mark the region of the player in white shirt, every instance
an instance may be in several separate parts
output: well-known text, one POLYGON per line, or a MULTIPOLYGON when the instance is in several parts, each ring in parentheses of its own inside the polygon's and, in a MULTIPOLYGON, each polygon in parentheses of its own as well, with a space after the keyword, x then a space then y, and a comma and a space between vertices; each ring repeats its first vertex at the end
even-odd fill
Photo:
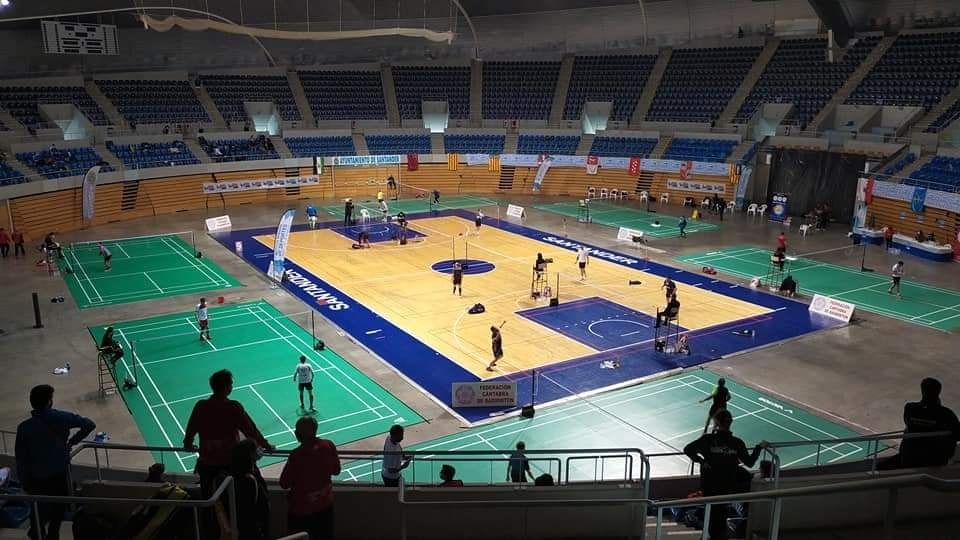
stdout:
POLYGON ((98 248, 100 256, 103 258, 104 269, 105 273, 111 270, 111 264, 112 254, 108 248, 102 243, 98 243, 98 248))
POLYGON ((400 444, 404 437, 404 430, 403 426, 397 425, 393 425, 390 429, 389 433, 384 442, 384 455, 382 465, 382 478, 385 486, 390 487, 395 487, 399 486, 399 480, 402 470, 408 467, 410 463, 410 459, 402 454, 403 449, 400 444))
POLYGON ((208 309, 205 298, 201 298, 199 303, 196 308, 196 313, 195 313, 199 328, 200 338, 201 341, 210 340, 209 322, 208 309))
POLYGON ((888 294, 892 294, 896 291, 897 298, 902 299, 901 290, 901 280, 904 274, 904 263, 901 259, 891 268, 891 285, 888 290, 888 294))
POLYGON ((581 281, 586 280, 586 272, 585 270, 589 260, 589 251, 587 247, 581 246, 577 252, 576 258, 579 268, 581 277, 581 281))
POLYGON ((308 392, 310 405, 309 410, 315 412, 314 403, 314 398, 312 380, 313 382, 314 374, 312 367, 307 362, 307 356, 301 355, 300 360, 295 369, 294 378, 298 384, 298 388, 300 404, 300 409, 304 409, 303 393, 305 389, 308 392))

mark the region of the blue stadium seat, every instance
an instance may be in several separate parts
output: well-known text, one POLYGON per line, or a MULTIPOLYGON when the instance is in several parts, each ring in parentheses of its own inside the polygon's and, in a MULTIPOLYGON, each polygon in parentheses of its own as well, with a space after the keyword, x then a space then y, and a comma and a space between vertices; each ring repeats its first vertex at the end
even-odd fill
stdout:
POLYGON ((883 169, 880 174, 887 176, 896 176, 901 171, 916 160, 916 155, 912 153, 907 153, 907 154, 883 169))
POLYGON ((665 152, 663 158, 667 159, 714 162, 723 162, 727 159, 738 144, 736 140, 684 138, 677 138, 672 140, 665 152))
POLYGON ((208 141, 201 141, 201 145, 206 153, 216 162, 226 162, 252 160, 279 159, 279 156, 268 136, 256 135, 246 139, 228 139, 208 141))
POLYGON ((938 156, 912 173, 904 183, 943 191, 954 192, 960 189, 960 158, 943 156, 938 156))
POLYGON ((285 76, 258 75, 207 75, 200 78, 201 83, 213 100, 224 119, 229 122, 245 122, 249 120, 243 102, 271 102, 275 104, 283 121, 297 121, 301 119, 297 105, 285 76))
POLYGON ((928 132, 938 132, 947 127, 954 122, 960 119, 960 100, 958 100, 950 107, 941 114, 926 130, 928 132))
POLYGON ((18 171, 3 162, 0 162, 0 185, 4 186, 22 183, 27 181, 25 177, 18 171))
POLYGON ((153 124, 211 122, 209 117, 187 80, 98 80, 97 85, 129 122, 136 124, 153 124))
POLYGON ((39 111, 39 104, 73 104, 95 125, 111 125, 109 120, 96 102, 86 91, 84 87, 64 86, 9 86, 0 88, 0 105, 22 124, 30 129, 51 128, 57 126, 44 120, 39 111))
POLYGON ((556 136, 534 135, 525 135, 521 134, 518 139, 518 154, 574 155, 580 140, 580 136, 556 136))
POLYGON ((433 151, 429 135, 411 134, 404 134, 402 135, 366 135, 365 138, 369 153, 372 155, 417 154, 429 154, 433 151))
POLYGON ((102 172, 109 172, 114 170, 93 148, 85 147, 62 149, 52 148, 36 152, 24 152, 16 154, 16 158, 50 179, 82 175, 92 167, 99 164, 102 172))
POLYGON ((297 158, 306 158, 340 156, 351 156, 357 154, 353 140, 351 136, 327 136, 323 137, 293 137, 285 138, 284 140, 292 155, 297 158))
POLYGON ((626 121, 631 117, 657 57, 655 54, 642 56, 579 56, 575 58, 563 117, 568 120, 576 120, 580 118, 584 103, 588 101, 612 102, 613 106, 609 120, 626 121))
POLYGON ((485 134, 472 135, 468 134, 450 134, 444 136, 444 145, 446 152, 451 153, 472 154, 470 153, 483 154, 499 154, 503 153, 505 139, 505 135, 485 134))
POLYGON ((122 161, 125 167, 133 169, 140 169, 173 166, 194 165, 202 162, 195 156, 183 141, 178 140, 160 143, 115 144, 111 141, 106 141, 106 147, 122 161))
POLYGON ((313 114, 317 120, 365 120, 386 118, 385 102, 382 87, 380 71, 300 71, 299 76, 313 114))
POLYGON ((560 62, 483 62, 482 114, 484 119, 531 119, 548 120, 560 69, 560 62))
POLYGON ((603 157, 648 157, 659 141, 654 139, 627 137, 610 137, 604 136, 595 138, 589 152, 591 155, 595 155, 603 157))
POLYGON ((421 105, 423 101, 447 101, 450 119, 468 119, 470 115, 470 95, 471 67, 449 66, 434 67, 422 66, 394 66, 393 71, 398 108, 402 119, 414 119, 422 117, 421 105))

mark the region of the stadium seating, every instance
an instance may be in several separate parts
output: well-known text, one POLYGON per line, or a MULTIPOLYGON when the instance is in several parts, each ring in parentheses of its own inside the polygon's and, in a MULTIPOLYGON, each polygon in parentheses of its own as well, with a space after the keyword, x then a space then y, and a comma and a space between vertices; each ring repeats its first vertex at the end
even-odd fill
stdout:
POLYGON ((8 131, 10 130, 8 126, 6 126, 6 124, 1 121, 0 122, 0 131, 8 131))
POLYGON ((106 147, 119 158, 120 158, 126 168, 137 169, 172 166, 192 165, 202 163, 191 151, 184 142, 178 140, 160 143, 115 144, 111 141, 106 141, 106 147))
POLYGON ((677 138, 672 140, 664 154, 664 159, 721 162, 727 159, 738 143, 734 140, 685 138, 677 138))
POLYGON ((17 153, 16 158, 50 179, 81 175, 85 174, 91 167, 100 164, 102 173, 114 170, 110 165, 103 161, 102 157, 91 147, 82 147, 63 149, 58 149, 51 146, 50 149, 34 152, 17 153))
POLYGON ((525 154, 575 155, 580 138, 577 136, 555 136, 533 135, 520 135, 518 139, 518 154, 525 154))
POLYGON ((486 134, 480 135, 456 134, 444 135, 444 144, 445 150, 449 153, 458 153, 467 154, 471 153, 486 154, 499 154, 503 152, 505 141, 505 135, 486 134))
POLYGON ((762 47, 736 47, 731 48, 681 49, 674 50, 646 119, 650 121, 691 122, 712 123, 718 118, 752 66, 761 51, 762 47))
POLYGON ((386 118, 386 112, 380 72, 376 71, 300 71, 299 76, 314 117, 318 120, 365 120, 386 118))
POLYGON ((926 130, 928 132, 937 132, 947 127, 952 123, 960 118, 960 100, 958 100, 950 107, 941 114, 935 121, 930 124, 926 130))
POLYGON ((564 118, 570 120, 579 119, 585 101, 608 101, 613 103, 610 120, 623 121, 629 120, 646 83, 648 77, 657 58, 654 54, 642 56, 584 56, 575 58, 565 106, 564 118))
POLYGON ((921 106, 928 110, 937 104, 943 97, 960 83, 960 32, 946 33, 916 34, 901 34, 867 76, 857 87, 846 102, 851 104, 921 106))
POLYGON ((300 121, 300 114, 287 80, 285 76, 253 75, 210 75, 201 77, 201 82, 227 122, 243 122, 249 120, 243 102, 271 102, 275 104, 283 121, 300 121))
POLYGON ((27 127, 32 129, 56 127, 44 121, 39 111, 39 104, 73 104, 95 125, 111 125, 109 120, 94 100, 89 95, 83 87, 63 86, 16 86, 0 88, 0 105, 22 124, 27 127))
POLYGON ((592 155, 611 157, 648 157, 659 141, 654 139, 627 137, 596 137, 589 152, 592 155))
POLYGON ((484 119, 529 119, 548 120, 559 73, 560 62, 484 62, 483 69, 482 111, 484 119))
POLYGON ((411 134, 405 134, 403 135, 367 135, 365 138, 369 153, 372 155, 414 154, 430 154, 432 151, 431 143, 429 135, 411 134))
POLYGON ((22 183, 27 181, 25 177, 18 171, 3 162, 0 162, 0 185, 9 185, 22 183))
POLYGON ((935 156, 932 160, 915 171, 911 175, 904 183, 944 191, 956 191, 960 186, 960 157, 935 156))
POLYGON ((736 123, 746 123, 762 103, 792 103, 795 107, 786 118, 796 120, 800 126, 806 126, 825 105, 879 42, 880 36, 871 36, 861 39, 849 49, 839 62, 831 63, 827 61, 827 40, 821 38, 786 40, 782 42, 749 95, 734 118, 736 123))
POLYGON ((470 100, 471 68, 455 66, 429 67, 423 66, 395 66, 393 72, 398 107, 402 119, 414 119, 422 117, 421 108, 422 100, 444 101, 448 102, 449 119, 467 119, 470 115, 470 100))
POLYGON ((221 162, 252 160, 279 159, 279 156, 268 137, 261 136, 245 139, 226 139, 201 142, 201 146, 214 161, 221 162))
POLYGON ((197 98, 188 81, 182 80, 98 80, 97 85, 129 122, 136 124, 154 124, 204 122, 210 122, 209 116, 197 98))
POLYGON ((349 156, 357 154, 352 137, 348 136, 328 136, 326 137, 293 137, 285 138, 284 140, 292 155, 297 158, 305 158, 337 156, 345 155, 349 156))
POLYGON ((907 154, 883 169, 880 174, 888 176, 895 176, 906 167, 916 160, 916 155, 912 153, 907 153, 907 154))

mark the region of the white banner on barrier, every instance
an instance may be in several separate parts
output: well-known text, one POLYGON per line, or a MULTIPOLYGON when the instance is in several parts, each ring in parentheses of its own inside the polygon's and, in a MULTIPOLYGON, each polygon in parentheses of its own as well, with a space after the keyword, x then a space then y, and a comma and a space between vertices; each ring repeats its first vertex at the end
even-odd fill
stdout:
POLYGON ((517 406, 517 384, 513 382, 474 382, 470 383, 452 383, 452 403, 454 408, 465 407, 512 406, 517 406))
POLYGON ((725 184, 721 183, 706 182, 687 180, 680 180, 668 179, 667 182, 668 189, 708 193, 725 194, 726 189, 725 184))
POLYGON ((301 176, 277 178, 251 180, 231 181, 208 183, 203 183, 203 192, 207 194, 212 194, 232 192, 293 187, 315 185, 319 184, 319 176, 315 175, 301 176))
POLYGON ((334 166, 368 166, 391 165, 397 165, 401 163, 401 155, 368 155, 366 156, 336 156, 331 159, 334 166))
POLYGON ((619 241, 635 242, 634 238, 643 238, 645 232, 636 230, 620 227, 618 231, 617 238, 618 242, 619 241))
POLYGON ((855 304, 843 301, 817 294, 815 294, 809 307, 809 311, 849 323, 855 311, 855 304))
POLYGON ((507 217, 513 217, 521 219, 525 217, 525 211, 524 207, 512 204, 508 204, 508 207, 506 213, 507 217))
POLYGON ((222 216, 213 217, 205 220, 207 231, 212 232, 225 229, 230 229, 232 225, 229 215, 224 215, 222 216))

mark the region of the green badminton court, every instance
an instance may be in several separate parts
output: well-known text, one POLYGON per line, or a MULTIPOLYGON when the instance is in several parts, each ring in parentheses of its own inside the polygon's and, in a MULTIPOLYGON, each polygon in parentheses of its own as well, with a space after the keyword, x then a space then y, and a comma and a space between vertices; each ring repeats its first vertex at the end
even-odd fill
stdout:
MULTIPOLYGON (((208 378, 215 371, 228 368, 234 375, 234 388, 231 398, 240 401, 268 441, 281 449, 292 449, 296 444, 293 428, 300 415, 313 414, 318 421, 321 436, 343 444, 388 431, 392 424, 412 425, 422 421, 421 417, 330 349, 314 351, 314 336, 303 328, 312 328, 310 311, 287 317, 265 301, 211 308, 209 312, 212 340, 200 341, 193 313, 182 313, 141 320, 113 324, 116 337, 127 353, 116 367, 115 379, 122 381, 129 376, 138 382, 136 388, 122 391, 127 405, 148 446, 181 447, 186 425, 195 402, 210 395, 208 378), (293 374, 300 355, 306 355, 314 371, 315 413, 301 410, 293 374)), ((160 455, 155 457, 177 472, 193 471, 196 454, 178 453, 160 455)), ((98 344, 105 327, 89 328, 98 344)), ((278 462, 280 458, 264 458, 262 465, 278 462)))
MULTIPOLYGON (((428 197, 416 198, 408 198, 396 200, 387 200, 389 211, 392 215, 402 211, 407 214, 422 213, 434 210, 471 209, 475 210, 479 208, 498 205, 498 200, 489 198, 470 195, 456 195, 452 196, 441 196, 439 205, 432 207, 428 197)), ((359 217, 359 209, 367 209, 371 216, 375 218, 381 214, 378 202, 374 199, 369 200, 354 201, 355 206, 354 217, 359 217)), ((344 204, 320 206, 318 210, 340 219, 344 218, 344 204)))
MULTIPOLYGON (((651 456, 652 476, 689 474, 690 462, 683 456, 654 454, 675 454, 702 433, 710 403, 697 403, 711 394, 718 378, 713 372, 698 369, 650 382, 585 398, 578 397, 564 404, 539 409, 533 419, 510 418, 405 448, 417 451, 448 451, 463 450, 488 451, 513 449, 518 441, 525 441, 527 451, 541 449, 608 449, 639 448, 651 456)), ((785 401, 728 380, 732 398, 728 406, 735 419, 732 430, 750 446, 762 441, 827 441, 861 436, 852 430, 824 419, 785 401)), ((418 456, 405 472, 407 482, 438 483, 441 464, 450 463, 457 469, 457 477, 467 482, 505 482, 508 453, 495 453, 490 456, 454 456, 432 455, 418 456)), ((572 460, 568 472, 565 453, 529 456, 534 476, 547 472, 565 482, 621 479, 632 464, 633 478, 640 478, 640 463, 636 455, 631 463, 622 453, 605 459, 581 458, 572 460)), ((783 468, 864 459, 870 450, 866 443, 839 442, 816 445, 788 447, 776 450, 783 468)), ((380 462, 376 460, 357 460, 345 466, 340 481, 380 482, 380 462)))
POLYGON ((59 265, 65 280, 78 306, 82 309, 237 287, 242 285, 209 259, 196 257, 191 239, 193 233, 184 233, 102 241, 112 254, 112 270, 106 271, 96 242, 81 242, 65 247, 59 265))
MULTIPOLYGON (((858 308, 904 321, 946 331, 960 327, 960 292, 942 288, 911 280, 908 275, 902 280, 902 300, 888 293, 890 279, 886 272, 879 273, 861 272, 856 269, 800 257, 788 261, 789 267, 785 270, 796 278, 801 292, 808 294, 819 294, 853 303, 858 308)), ((679 257, 678 260, 698 266, 710 266, 722 272, 746 279, 765 276, 769 267, 770 251, 750 246, 737 246, 719 250, 679 257)))
MULTIPOLYGON (((589 214, 593 223, 617 228, 622 227, 643 232, 647 235, 656 238, 665 238, 679 236, 678 217, 662 214, 651 214, 643 210, 592 199, 589 204, 589 214)), ((578 219, 580 211, 579 202, 557 202, 554 203, 534 205, 535 209, 578 219)), ((688 220, 687 233, 701 232, 718 229, 718 225, 701 221, 688 220)))

